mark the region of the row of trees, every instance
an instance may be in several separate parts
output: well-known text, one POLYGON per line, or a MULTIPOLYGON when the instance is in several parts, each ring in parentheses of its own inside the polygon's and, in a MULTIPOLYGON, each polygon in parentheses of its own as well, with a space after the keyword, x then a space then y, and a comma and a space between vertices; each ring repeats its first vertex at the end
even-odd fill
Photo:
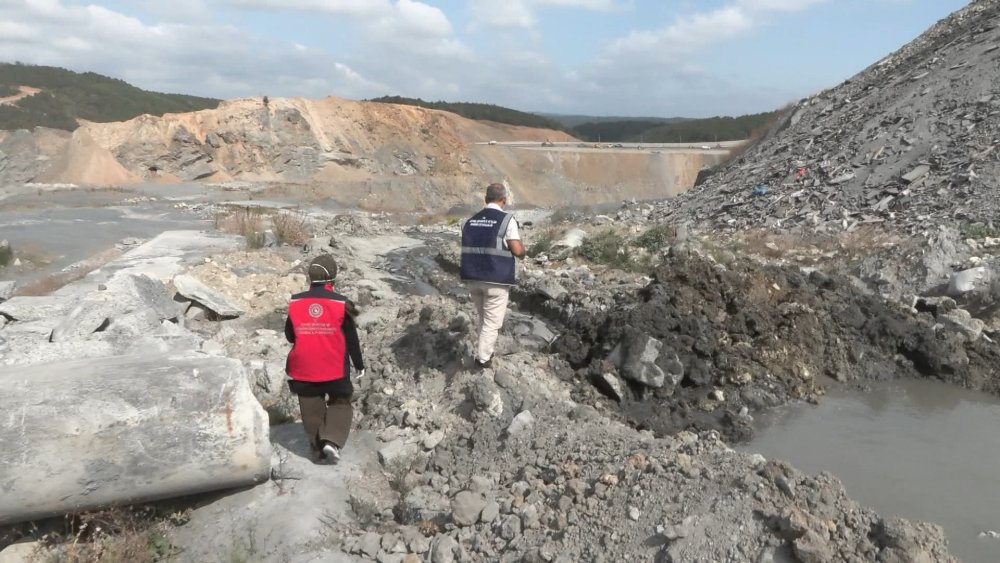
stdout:
POLYGON ((485 120, 514 125, 538 128, 561 130, 567 130, 562 125, 555 121, 538 115, 491 104, 463 102, 425 101, 418 98, 409 98, 398 96, 385 96, 368 100, 372 102, 402 104, 452 112, 467 118, 477 120, 485 120))
POLYGON ((610 120, 606 118, 596 118, 580 124, 585 116, 571 116, 572 122, 561 122, 559 116, 547 117, 491 104, 440 101, 430 102, 421 99, 396 96, 384 96, 367 101, 410 105, 452 112, 470 119, 485 120, 514 125, 561 130, 587 142, 648 142, 655 143, 678 142, 716 142, 747 139, 754 135, 755 131, 765 128, 779 116, 778 111, 733 117, 714 117, 702 119, 670 118, 646 118, 610 120))
POLYGON ((777 119, 780 112, 775 111, 736 117, 714 117, 702 119, 687 119, 666 123, 644 120, 634 120, 586 123, 572 128, 571 132, 578 138, 591 142, 644 142, 659 143, 716 142, 747 139, 754 135, 755 131, 766 127, 777 119))

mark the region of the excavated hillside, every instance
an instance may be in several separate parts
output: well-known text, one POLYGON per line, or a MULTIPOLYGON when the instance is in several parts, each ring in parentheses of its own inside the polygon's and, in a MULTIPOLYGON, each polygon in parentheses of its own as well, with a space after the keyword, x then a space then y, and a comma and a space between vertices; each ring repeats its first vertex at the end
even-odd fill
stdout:
POLYGON ((468 203, 484 182, 505 179, 515 186, 521 203, 549 205, 571 201, 581 204, 603 203, 628 198, 651 199, 675 195, 692 186, 701 167, 718 163, 726 151, 628 151, 596 150, 571 146, 541 147, 543 141, 568 143, 576 140, 562 132, 470 120, 448 112, 403 105, 352 101, 330 97, 321 100, 289 99, 239 99, 222 103, 217 109, 158 117, 146 115, 120 123, 85 123, 53 151, 40 149, 52 135, 48 131, 0 133, 0 184, 34 182, 103 185, 154 183, 246 181, 278 185, 266 196, 333 198, 343 203, 376 210, 437 209, 468 203))
POLYGON ((790 113, 783 129, 755 146, 679 200, 660 208, 660 219, 694 222, 719 227, 805 227, 826 232, 841 232, 865 225, 882 225, 906 235, 934 233, 941 224, 959 229, 978 222, 990 228, 1000 208, 1000 188, 996 181, 1000 168, 1000 1, 995 0, 976 0, 930 28, 918 38, 838 86, 804 100, 790 113))

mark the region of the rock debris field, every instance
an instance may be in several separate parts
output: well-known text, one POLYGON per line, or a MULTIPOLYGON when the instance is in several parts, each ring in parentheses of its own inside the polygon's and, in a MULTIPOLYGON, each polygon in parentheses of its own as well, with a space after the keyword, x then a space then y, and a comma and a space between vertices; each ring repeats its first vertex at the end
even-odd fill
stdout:
POLYGON ((141 543, 143 557, 183 561, 374 561, 383 562, 596 561, 955 561, 941 527, 880 514, 852 500, 834 474, 805 474, 785 462, 731 449, 751 437, 756 415, 792 401, 822 401, 825 390, 889 379, 931 377, 996 396, 999 328, 996 200, 1000 1, 974 1, 908 45, 837 87, 802 101, 768 135, 684 196, 661 202, 626 202, 606 216, 561 209, 520 212, 529 249, 491 367, 480 371, 472 366, 473 307, 457 280, 459 227, 451 223, 360 212, 306 214, 311 239, 288 246, 266 237, 264 247, 251 249, 241 236, 171 230, 129 249, 84 277, 44 296, 22 295, 15 284, 0 284, 0 379, 17 392, 1 394, 0 556, 47 560, 108 553, 107 541, 126 534, 65 527, 111 505, 169 506, 169 517, 151 520, 141 543), (341 464, 319 465, 311 456, 283 370, 289 347, 282 334, 287 298, 304 287, 303 265, 319 252, 333 253, 341 267, 336 287, 355 301, 368 375, 356 383, 355 426, 341 464))

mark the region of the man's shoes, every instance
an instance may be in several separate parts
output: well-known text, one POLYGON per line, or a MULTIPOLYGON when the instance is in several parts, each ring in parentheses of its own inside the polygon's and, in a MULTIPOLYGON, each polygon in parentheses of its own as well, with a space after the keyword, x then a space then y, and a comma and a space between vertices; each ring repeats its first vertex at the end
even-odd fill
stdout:
POLYGON ((483 369, 491 367, 492 357, 486 361, 482 361, 477 358, 474 359, 474 363, 477 368, 483 369))
POLYGON ((322 448, 321 453, 321 458, 330 463, 337 463, 341 457, 339 448, 335 445, 327 441, 322 448))

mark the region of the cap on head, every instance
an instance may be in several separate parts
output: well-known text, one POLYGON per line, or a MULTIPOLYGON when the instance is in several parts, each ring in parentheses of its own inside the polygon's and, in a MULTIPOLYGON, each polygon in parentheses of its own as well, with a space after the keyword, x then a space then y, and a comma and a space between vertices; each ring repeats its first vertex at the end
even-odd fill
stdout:
POLYGON ((486 203, 493 203, 508 198, 508 190, 506 186, 500 183, 492 183, 487 186, 485 198, 486 203))
POLYGON ((308 269, 308 276, 311 284, 329 282, 333 281, 337 274, 337 265, 335 260, 332 255, 324 254, 313 259, 310 263, 308 269))

